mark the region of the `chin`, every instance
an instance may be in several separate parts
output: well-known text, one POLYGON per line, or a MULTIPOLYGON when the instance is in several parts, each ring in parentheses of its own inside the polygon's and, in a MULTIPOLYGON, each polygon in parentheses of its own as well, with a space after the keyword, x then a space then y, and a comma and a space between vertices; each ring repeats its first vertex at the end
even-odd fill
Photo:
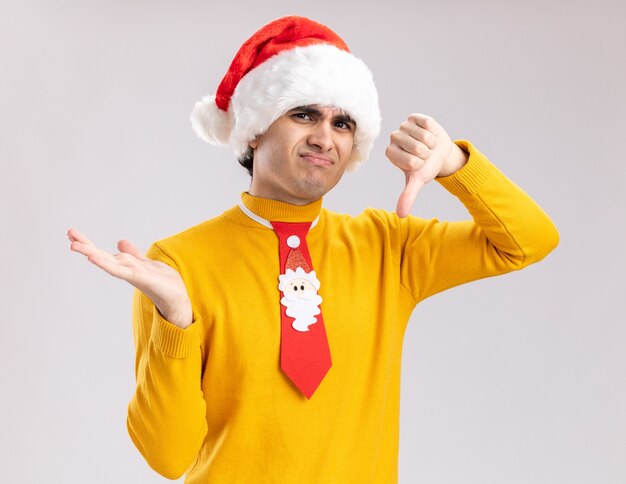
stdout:
POLYGON ((317 200, 326 194, 329 190, 325 184, 309 183, 300 185, 294 192, 299 196, 297 197, 301 199, 314 201, 317 200))

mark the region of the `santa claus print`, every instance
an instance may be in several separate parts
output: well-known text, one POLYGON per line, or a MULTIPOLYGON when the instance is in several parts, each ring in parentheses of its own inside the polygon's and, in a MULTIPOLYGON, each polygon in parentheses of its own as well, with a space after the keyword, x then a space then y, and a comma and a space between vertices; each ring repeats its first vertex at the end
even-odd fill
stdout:
POLYGON ((296 331, 309 331, 308 327, 318 321, 315 316, 321 313, 319 306, 323 300, 317 293, 320 287, 320 283, 316 276, 315 271, 306 272, 302 267, 297 267, 295 271, 289 268, 286 269, 285 274, 279 275, 279 289, 283 294, 280 303, 286 307, 286 314, 294 319, 292 326, 296 331))

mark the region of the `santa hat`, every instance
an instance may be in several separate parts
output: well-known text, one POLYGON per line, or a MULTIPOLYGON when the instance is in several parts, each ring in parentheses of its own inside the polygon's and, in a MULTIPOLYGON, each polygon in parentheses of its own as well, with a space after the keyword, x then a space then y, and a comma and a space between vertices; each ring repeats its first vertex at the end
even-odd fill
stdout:
POLYGON ((304 279, 310 282, 314 286, 316 290, 320 290, 320 282, 317 278, 315 271, 311 269, 300 249, 301 239, 296 235, 292 235, 286 239, 287 246, 290 248, 285 264, 285 273, 279 276, 279 289, 284 292, 287 287, 288 283, 295 279, 304 279))
POLYGON ((300 244, 300 238, 296 235, 292 235, 286 239, 286 243, 290 249, 287 257, 285 265, 285 269, 290 269, 294 272, 300 266, 304 271, 309 272, 310 270, 309 266, 307 262, 299 248, 300 244))
POLYGON ((346 169, 353 170, 368 157, 374 140, 380 131, 380 115, 377 93, 371 72, 361 60, 351 54, 345 42, 329 28, 304 17, 290 16, 275 20, 262 27, 241 46, 219 86, 215 95, 206 96, 196 103, 191 115, 192 126, 199 137, 212 144, 230 146, 239 158, 246 152, 250 141, 266 131, 273 122, 288 111, 297 107, 313 104, 338 107, 356 121, 356 127, 353 151, 346 169))

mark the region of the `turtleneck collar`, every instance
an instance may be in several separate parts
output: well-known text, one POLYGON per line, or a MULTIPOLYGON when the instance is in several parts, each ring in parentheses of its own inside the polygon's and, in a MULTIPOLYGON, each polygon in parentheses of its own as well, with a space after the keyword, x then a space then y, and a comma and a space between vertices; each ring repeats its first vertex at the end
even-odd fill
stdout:
POLYGON ((322 198, 316 201, 306 205, 294 205, 284 202, 252 196, 247 192, 241 193, 241 200, 245 207, 258 216, 269 221, 294 222, 306 222, 313 221, 320 213, 322 205, 322 198))

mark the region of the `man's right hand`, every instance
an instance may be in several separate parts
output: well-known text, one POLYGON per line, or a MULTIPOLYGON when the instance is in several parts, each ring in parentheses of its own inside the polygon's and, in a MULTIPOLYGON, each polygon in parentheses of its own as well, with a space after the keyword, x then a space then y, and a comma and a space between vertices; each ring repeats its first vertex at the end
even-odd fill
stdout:
POLYGON ((185 285, 179 273, 167 264, 144 257, 133 244, 126 240, 122 240, 117 243, 117 247, 120 252, 116 254, 112 254, 100 249, 76 229, 70 228, 67 233, 67 237, 71 241, 70 250, 83 254, 90 262, 112 275, 128 282, 146 295, 155 305, 164 319, 183 329, 192 324, 193 320, 192 308, 185 285))

